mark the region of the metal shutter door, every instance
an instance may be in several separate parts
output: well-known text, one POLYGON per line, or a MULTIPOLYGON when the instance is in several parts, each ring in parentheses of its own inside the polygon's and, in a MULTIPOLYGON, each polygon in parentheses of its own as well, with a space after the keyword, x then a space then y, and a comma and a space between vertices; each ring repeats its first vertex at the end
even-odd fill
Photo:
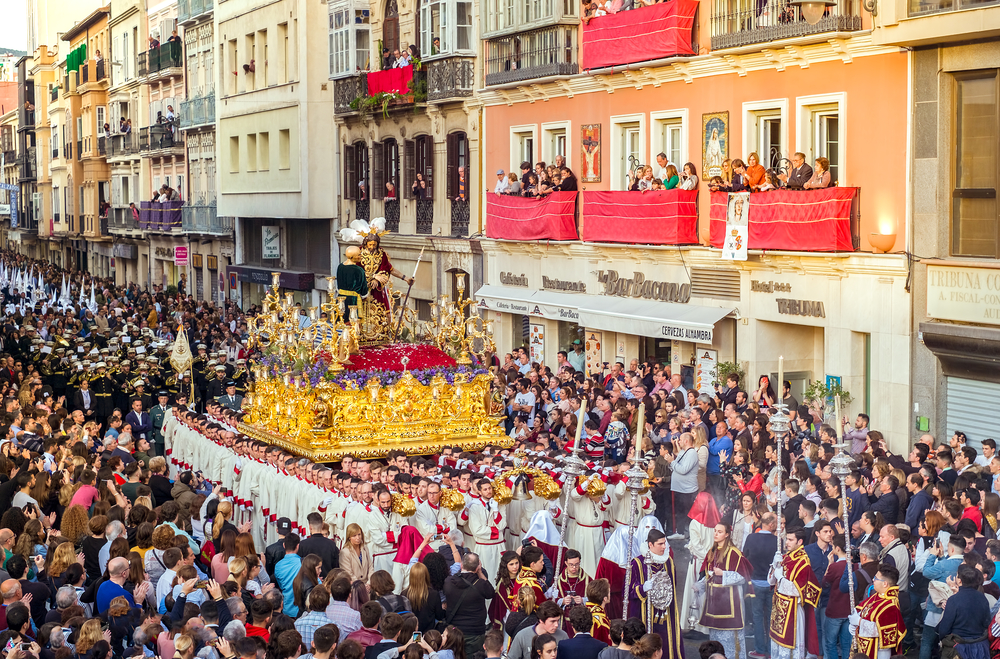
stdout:
POLYGON ((981 452, 981 443, 984 439, 1000 437, 995 420, 996 407, 1000 398, 1000 384, 953 377, 946 377, 947 387, 946 436, 937 441, 946 443, 956 430, 964 432, 967 437, 969 446, 981 452))

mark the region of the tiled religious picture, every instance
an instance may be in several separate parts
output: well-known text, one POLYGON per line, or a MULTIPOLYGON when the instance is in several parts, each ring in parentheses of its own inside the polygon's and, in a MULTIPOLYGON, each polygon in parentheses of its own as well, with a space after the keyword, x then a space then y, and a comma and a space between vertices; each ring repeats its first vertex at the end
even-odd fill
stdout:
POLYGON ((728 158, 729 142, 728 128, 729 124, 729 111, 716 113, 703 113, 703 134, 702 139, 703 153, 702 176, 703 180, 709 180, 715 176, 721 176, 723 162, 728 158))
POLYGON ((581 125, 581 134, 582 160, 580 180, 584 182, 601 182, 601 124, 595 124, 581 125))

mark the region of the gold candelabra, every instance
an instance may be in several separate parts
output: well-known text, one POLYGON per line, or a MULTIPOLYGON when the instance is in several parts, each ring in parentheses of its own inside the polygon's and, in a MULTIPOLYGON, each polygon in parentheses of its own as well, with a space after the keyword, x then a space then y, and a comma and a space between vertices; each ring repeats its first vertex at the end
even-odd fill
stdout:
POLYGON ((472 365, 470 353, 475 354, 482 362, 485 354, 495 352, 496 348, 493 338, 492 321, 483 319, 471 298, 465 298, 465 273, 459 273, 456 279, 457 301, 449 301, 447 295, 441 295, 439 303, 432 304, 431 315, 437 326, 434 342, 442 351, 452 346, 458 354, 455 361, 460 365, 472 365))
MULTIPOLYGON (((336 372, 343 371, 343 364, 348 363, 351 354, 357 353, 358 340, 357 318, 353 308, 349 322, 343 315, 344 297, 331 295, 325 304, 307 309, 309 323, 303 327, 291 293, 286 293, 283 299, 279 293, 280 273, 272 273, 272 287, 267 293, 262 303, 262 312, 248 320, 248 347, 275 351, 282 357, 290 359, 307 358, 312 362, 322 353, 330 356, 330 369, 336 372)), ((327 277, 329 291, 335 291, 335 277, 327 277)))

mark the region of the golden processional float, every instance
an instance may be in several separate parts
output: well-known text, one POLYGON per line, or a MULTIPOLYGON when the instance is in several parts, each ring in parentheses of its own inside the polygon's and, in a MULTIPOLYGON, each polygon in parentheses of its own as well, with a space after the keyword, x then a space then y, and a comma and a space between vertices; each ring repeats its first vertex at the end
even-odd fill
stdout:
POLYGON ((272 273, 272 288, 264 299, 261 314, 248 320, 249 347, 258 349, 261 355, 250 363, 254 379, 244 400, 241 432, 317 462, 335 461, 347 455, 362 459, 385 457, 390 451, 401 450, 413 455, 437 453, 444 445, 475 451, 492 445, 507 448, 514 442, 503 433, 503 394, 494 384, 494 374, 483 366, 487 353, 495 352, 491 321, 481 319, 473 301, 465 297, 464 275, 457 276, 455 302, 444 295, 431 307, 431 322, 420 324, 388 280, 385 270, 388 259, 371 237, 384 235, 384 221, 374 220, 371 225, 355 220, 352 230, 365 241, 361 256, 354 246, 354 260, 338 268, 339 278, 328 277, 329 301, 308 309, 308 321, 301 317, 290 293, 280 297, 278 273, 272 273), (345 282, 363 266, 368 286, 360 285, 369 295, 345 288, 345 282))

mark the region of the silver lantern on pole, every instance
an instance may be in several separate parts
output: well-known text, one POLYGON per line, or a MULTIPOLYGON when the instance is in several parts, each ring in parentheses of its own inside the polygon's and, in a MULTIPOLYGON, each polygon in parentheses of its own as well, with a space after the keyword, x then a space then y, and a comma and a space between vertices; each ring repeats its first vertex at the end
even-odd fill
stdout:
POLYGON ((855 590, 852 565, 849 517, 847 505, 848 499, 845 477, 853 471, 855 463, 848 450, 848 445, 843 438, 843 425, 840 419, 840 398, 838 394, 835 398, 836 432, 838 443, 833 446, 836 453, 829 463, 828 468, 831 474, 837 476, 840 481, 843 515, 846 555, 847 565, 845 569, 848 577, 850 607, 849 611, 854 612, 855 608, 855 590))

